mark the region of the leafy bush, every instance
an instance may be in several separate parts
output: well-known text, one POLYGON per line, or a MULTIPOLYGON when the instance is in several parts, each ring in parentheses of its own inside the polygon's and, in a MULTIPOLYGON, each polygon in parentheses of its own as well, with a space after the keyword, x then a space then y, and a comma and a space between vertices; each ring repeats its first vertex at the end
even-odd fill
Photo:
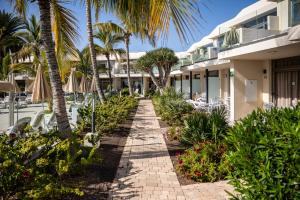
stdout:
POLYGON ((188 116, 184 121, 184 125, 181 137, 181 142, 185 144, 191 145, 196 144, 203 141, 212 140, 217 143, 223 139, 228 129, 228 123, 226 117, 227 113, 224 107, 223 107, 213 109, 211 113, 199 112, 195 112, 188 116))
POLYGON ((108 101, 103 104, 101 104, 97 105, 96 112, 96 131, 100 132, 101 133, 108 133, 112 131, 123 121, 129 116, 131 110, 135 108, 137 105, 137 100, 133 97, 128 96, 122 97, 115 96, 111 98, 108 101))
POLYGON ((123 96, 129 96, 130 92, 129 94, 129 88, 124 88, 120 91, 120 95, 123 96))
POLYGON ((230 167, 226 158, 226 151, 227 147, 223 144, 216 144, 208 142, 204 142, 202 143, 196 144, 191 148, 187 150, 181 155, 178 156, 178 161, 177 170, 189 178, 199 182, 212 182, 224 179, 230 170, 230 167))
POLYGON ((156 96, 153 98, 153 102, 155 107, 156 112, 161 116, 162 120, 166 121, 168 124, 173 125, 179 125, 183 123, 183 120, 185 116, 193 110, 192 106, 186 102, 185 101, 182 94, 177 93, 174 88, 166 88, 163 93, 164 94, 156 96))
POLYGON ((68 193, 73 193, 80 196, 84 194, 79 189, 70 187, 62 182, 64 176, 69 175, 77 170, 82 169, 81 166, 99 161, 99 157, 95 153, 96 148, 87 149, 82 146, 82 141, 74 138, 66 139, 59 138, 57 133, 50 133, 46 135, 34 135, 24 138, 16 138, 12 140, 5 135, 0 137, 0 198, 3 199, 59 199, 64 195, 68 193))
MULTIPOLYGON (((126 96, 113 96, 107 100, 104 104, 97 104, 95 109, 96 119, 96 131, 101 134, 108 133, 112 132, 115 128, 129 116, 131 110, 137 107, 137 101, 134 97, 126 96)), ((78 126, 80 131, 86 131, 91 129, 91 121, 92 109, 90 105, 86 107, 79 109, 79 114, 82 119, 85 119, 80 121, 78 126)))
POLYGON ((300 199, 300 144, 300 107, 299 105, 294 108, 274 109, 267 111, 258 110, 253 112, 245 118, 235 124, 226 139, 231 146, 229 156, 229 160, 235 169, 230 175, 230 182, 240 194, 239 198, 244 199, 300 199))
POLYGON ((180 127, 174 126, 173 126, 169 128, 167 133, 168 135, 168 139, 171 140, 177 140, 179 139, 181 134, 181 130, 180 127))

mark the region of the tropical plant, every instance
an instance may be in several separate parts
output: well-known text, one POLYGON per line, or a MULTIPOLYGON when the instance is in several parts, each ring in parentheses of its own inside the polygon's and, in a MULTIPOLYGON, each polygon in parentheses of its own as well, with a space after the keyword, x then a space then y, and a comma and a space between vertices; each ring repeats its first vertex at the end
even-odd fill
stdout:
POLYGON ((122 23, 122 27, 116 24, 111 22, 103 23, 97 23, 96 26, 102 31, 114 32, 117 34, 121 35, 125 44, 126 53, 127 73, 128 83, 128 87, 131 97, 133 94, 132 81, 130 76, 131 70, 129 54, 129 48, 130 38, 133 34, 134 35, 141 38, 143 41, 146 37, 148 39, 150 43, 154 46, 155 45, 154 36, 150 36, 144 24, 141 20, 142 20, 141 17, 135 18, 131 13, 127 12, 126 14, 122 13, 117 13, 118 16, 122 23))
POLYGON ((24 138, 19 137, 12 139, 5 135, 0 138, 0 195, 0 199, 59 199, 64 198, 67 193, 74 193, 75 195, 82 196, 83 192, 78 189, 64 183, 64 178, 71 175, 72 173, 81 171, 85 165, 99 163, 100 159, 97 155, 96 147, 88 149, 82 145, 82 141, 75 134, 73 138, 61 139, 59 133, 51 132, 46 135, 40 134, 33 134, 24 138))
MULTIPOLYGON (((77 31, 76 23, 76 19, 70 10, 62 6, 62 2, 56 0, 52 1, 48 0, 38 0, 34 1, 30 1, 31 3, 36 2, 38 3, 40 14, 40 27, 41 35, 40 35, 43 48, 45 49, 48 65, 51 85, 54 102, 54 111, 56 115, 58 127, 59 131, 61 132, 63 137, 70 137, 71 128, 68 119, 66 110, 66 106, 64 97, 64 93, 62 89, 62 83, 59 71, 58 61, 63 59, 57 59, 55 51, 60 52, 68 52, 72 53, 75 48, 74 41, 76 41, 78 35, 77 31), (52 29, 54 34, 55 46, 54 44, 52 34, 52 29)), ((11 1, 12 5, 14 5, 16 11, 22 15, 22 16, 26 16, 26 12, 28 4, 28 1, 24 0, 16 1, 11 1)))
POLYGON ((231 46, 236 44, 239 43, 239 34, 236 28, 234 27, 232 27, 229 31, 225 33, 223 45, 222 45, 224 48, 231 47, 231 46))
POLYGON ((105 56, 107 60, 108 72, 110 83, 110 87, 112 90, 112 85, 113 85, 111 72, 112 70, 110 59, 110 55, 114 55, 116 59, 117 62, 118 58, 118 54, 120 57, 120 55, 125 53, 124 49, 120 48, 116 48, 116 45, 122 41, 123 41, 123 36, 117 33, 114 33, 109 30, 98 28, 98 31, 94 34, 94 38, 98 39, 101 44, 101 46, 97 45, 95 45, 95 49, 98 54, 101 54, 105 56))
POLYGON ((158 48, 160 49, 153 50, 148 52, 143 56, 138 59, 136 67, 141 70, 144 71, 149 74, 153 82, 156 86, 157 88, 160 92, 162 94, 165 88, 171 71, 171 67, 178 62, 178 59, 175 54, 173 50, 166 48, 158 48), (154 73, 154 69, 158 69, 159 78, 155 77, 154 73))
POLYGON ((76 52, 76 54, 73 61, 72 62, 72 67, 75 67, 78 72, 79 72, 86 77, 88 77, 92 75, 91 62, 89 50, 88 48, 85 48, 81 51, 77 49, 76 52))
POLYGON ((19 50, 22 46, 22 41, 16 34, 17 32, 25 27, 24 22, 20 17, 16 16, 12 13, 8 13, 3 10, 0 10, 0 63, 1 63, 4 56, 10 53, 13 53, 19 50))
POLYGON ((215 108, 209 113, 203 112, 195 112, 188 116, 184 121, 184 125, 180 139, 182 143, 189 145, 197 144, 197 143, 205 141, 213 141, 216 143, 222 142, 227 133, 229 127, 227 119, 227 112, 224 106, 223 107, 215 108))
POLYGON ((207 113, 203 112, 195 112, 190 115, 184 120, 184 125, 182 130, 182 134, 180 138, 181 143, 192 145, 202 141, 206 141, 210 139, 211 131, 211 127, 209 121, 209 116, 207 113))
POLYGON ((153 98, 153 103, 155 107, 156 112, 161 116, 162 120, 165 120, 168 124, 173 125, 180 125, 182 124, 185 117, 187 115, 193 110, 192 106, 185 101, 183 97, 183 94, 179 93, 177 93, 175 89, 171 87, 170 88, 166 88, 162 95, 158 95, 153 98))
POLYGON ((235 167, 229 176, 230 182, 239 194, 235 199, 299 199, 300 195, 299 191, 300 173, 300 105, 292 108, 274 108, 269 111, 258 110, 253 112, 243 119, 235 123, 226 139, 230 147, 228 155, 229 162, 235 167))
POLYGON ((95 8, 95 13, 97 16, 102 5, 100 2, 101 1, 93 0, 86 0, 84 1, 86 10, 87 30, 89 46, 90 53, 92 66, 94 79, 96 80, 96 87, 99 98, 101 103, 104 103, 105 99, 105 97, 103 91, 101 87, 99 73, 97 67, 96 56, 96 52, 94 44, 93 35, 92 23, 91 10, 91 8, 92 4, 95 8))
POLYGON ((40 34, 40 22, 36 19, 35 15, 30 15, 32 16, 28 19, 30 20, 25 20, 25 31, 23 31, 16 33, 17 37, 18 37, 25 42, 24 43, 22 47, 18 52, 18 56, 19 58, 23 58, 27 57, 27 58, 31 59, 31 55, 35 55, 36 59, 40 57, 40 51, 43 49, 40 34))
POLYGON ((212 182, 224 179, 228 173, 232 170, 232 168, 229 163, 226 156, 227 149, 226 145, 222 144, 218 144, 206 142, 196 144, 191 148, 185 151, 182 155, 178 155, 177 160, 178 158, 178 163, 176 169, 187 177, 199 182, 212 182))
POLYGON ((170 24, 173 23, 181 41, 188 42, 189 38, 193 37, 193 33, 196 31, 202 17, 199 9, 200 5, 207 6, 202 2, 200 3, 196 0, 171 0, 167 1, 155 0, 140 0, 136 1, 120 0, 103 0, 103 7, 107 10, 109 10, 117 13, 117 15, 128 16, 131 24, 136 24, 135 22, 139 23, 140 29, 145 28, 152 39, 154 36, 166 38, 168 31, 169 33, 170 24))

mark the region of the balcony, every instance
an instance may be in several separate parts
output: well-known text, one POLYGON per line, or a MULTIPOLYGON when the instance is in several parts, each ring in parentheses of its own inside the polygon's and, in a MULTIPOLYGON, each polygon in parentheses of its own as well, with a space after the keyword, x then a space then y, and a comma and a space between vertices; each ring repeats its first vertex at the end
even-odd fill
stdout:
POLYGON ((183 67, 184 66, 193 64, 193 61, 187 58, 183 58, 185 59, 180 59, 177 64, 174 65, 171 70, 172 71, 180 70, 182 66, 183 67))
POLYGON ((256 28, 239 28, 237 29, 232 29, 225 33, 225 37, 224 42, 221 48, 220 47, 220 52, 235 48, 242 46, 259 42, 273 37, 281 33, 280 32, 279 30, 260 29, 256 28))

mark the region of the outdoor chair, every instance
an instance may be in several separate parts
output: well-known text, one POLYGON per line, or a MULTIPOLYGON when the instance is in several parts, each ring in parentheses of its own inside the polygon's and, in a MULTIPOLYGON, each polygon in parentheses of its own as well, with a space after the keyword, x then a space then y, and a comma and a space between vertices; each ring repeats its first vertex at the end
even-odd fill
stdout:
POLYGON ((25 127, 30 123, 31 119, 31 117, 26 117, 19 119, 15 124, 15 125, 8 128, 6 132, 7 135, 9 136, 13 134, 16 136, 23 136, 21 135, 24 130, 25 127))

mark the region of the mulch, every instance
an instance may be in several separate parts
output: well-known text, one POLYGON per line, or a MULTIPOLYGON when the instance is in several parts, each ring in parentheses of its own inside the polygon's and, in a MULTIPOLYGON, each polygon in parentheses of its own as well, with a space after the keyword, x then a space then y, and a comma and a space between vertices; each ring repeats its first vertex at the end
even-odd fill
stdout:
POLYGON ((159 120, 160 127, 165 130, 163 134, 164 136, 165 142, 167 146, 170 157, 175 171, 180 184, 181 185, 188 185, 198 183, 194 181, 190 179, 189 179, 181 174, 176 170, 176 166, 178 163, 177 155, 180 154, 181 154, 188 148, 179 142, 180 141, 174 140, 170 140, 167 135, 166 131, 169 127, 169 125, 165 122, 161 120, 159 120))
POLYGON ((82 173, 78 174, 66 181, 71 185, 80 188, 80 190, 84 192, 84 196, 79 197, 71 196, 64 198, 67 199, 85 199, 83 200, 97 199, 98 200, 107 199, 118 167, 127 138, 129 134, 133 119, 136 110, 131 113, 130 118, 120 125, 118 129, 111 134, 102 137, 99 152, 101 156, 102 160, 101 164, 93 165, 85 168, 82 173))

